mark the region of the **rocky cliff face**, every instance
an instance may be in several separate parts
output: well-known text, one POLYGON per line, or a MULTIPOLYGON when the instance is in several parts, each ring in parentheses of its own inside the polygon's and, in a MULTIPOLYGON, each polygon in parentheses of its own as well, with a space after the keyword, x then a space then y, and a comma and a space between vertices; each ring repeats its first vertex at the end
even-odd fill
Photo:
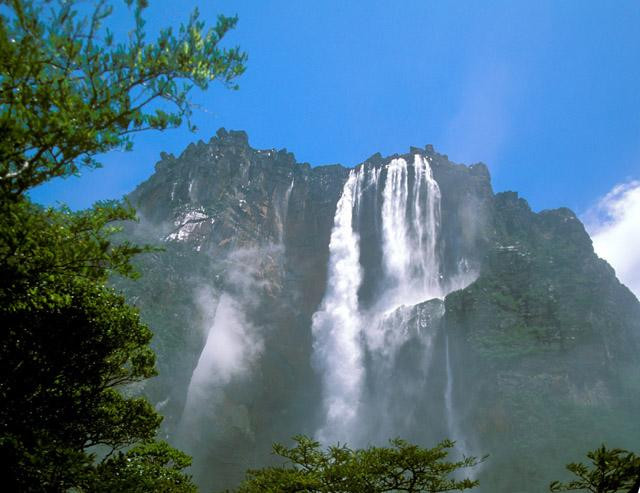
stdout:
POLYGON ((640 406, 638 378, 638 335, 640 331, 639 305, 633 294, 617 280, 611 267, 594 254, 590 239, 580 222, 569 209, 560 209, 533 214, 525 201, 511 191, 494 196, 494 241, 485 258, 477 281, 464 290, 449 295, 445 300, 447 332, 457 341, 455 358, 473 369, 473 374, 457 368, 461 380, 456 398, 465 402, 468 424, 480 444, 493 455, 481 478, 490 491, 543 491, 550 478, 563 476, 558 465, 575 460, 602 443, 635 449, 640 438, 634 424, 640 406), (504 476, 495 470, 512 472, 504 476))
POLYGON ((565 209, 535 213, 513 192, 494 195, 485 165, 457 166, 429 146, 391 157, 373 156, 352 171, 339 165, 315 167, 299 163, 285 150, 252 150, 244 133, 220 131, 209 143, 192 144, 178 157, 163 154, 154 175, 130 194, 142 220, 125 232, 136 241, 160 244, 165 250, 139 259, 142 281, 118 283, 154 329, 160 375, 144 389, 166 417, 164 429, 170 440, 194 454, 194 475, 206 489, 232 486, 247 468, 269 462, 270 444, 302 432, 362 445, 398 436, 426 444, 452 436, 463 453, 492 454, 479 473, 485 491, 540 491, 561 474, 562 465, 602 442, 633 448, 640 440, 633 416, 640 408, 639 363, 640 305, 606 263, 595 256, 588 235, 573 213, 565 209))

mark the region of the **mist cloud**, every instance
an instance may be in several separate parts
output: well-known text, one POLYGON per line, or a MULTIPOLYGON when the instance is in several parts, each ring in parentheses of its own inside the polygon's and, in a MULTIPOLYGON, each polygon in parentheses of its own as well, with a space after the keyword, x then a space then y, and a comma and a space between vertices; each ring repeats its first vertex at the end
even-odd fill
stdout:
POLYGON ((609 262, 614 268, 619 279, 640 298, 640 181, 632 181, 616 186, 585 214, 585 224, 592 237, 594 248, 597 254, 609 262))
MULTIPOLYGON (((222 427, 204 435, 202 429, 216 415, 219 421, 246 413, 246 409, 239 403, 231 404, 226 395, 228 386, 242 381, 250 376, 264 349, 263 330, 252 322, 253 315, 258 310, 262 294, 276 292, 273 281, 282 249, 277 245, 267 245, 261 248, 236 249, 217 261, 224 266, 224 285, 216 287, 204 284, 194 289, 194 296, 202 323, 203 347, 191 377, 178 433, 184 442, 183 446, 196 455, 196 441, 206 448, 211 446, 211 442, 225 434, 222 427)), ((241 431, 249 433, 249 426, 244 424, 241 431)))

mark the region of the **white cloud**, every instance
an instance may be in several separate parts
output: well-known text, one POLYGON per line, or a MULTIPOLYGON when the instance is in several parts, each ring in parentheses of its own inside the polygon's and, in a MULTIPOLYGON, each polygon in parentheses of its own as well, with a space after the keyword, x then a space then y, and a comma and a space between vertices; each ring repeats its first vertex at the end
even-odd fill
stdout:
POLYGON ((609 262, 614 268, 619 279, 634 292, 636 296, 640 299, 640 181, 632 181, 616 186, 593 207, 585 216, 585 224, 592 237, 594 248, 597 254, 609 262))

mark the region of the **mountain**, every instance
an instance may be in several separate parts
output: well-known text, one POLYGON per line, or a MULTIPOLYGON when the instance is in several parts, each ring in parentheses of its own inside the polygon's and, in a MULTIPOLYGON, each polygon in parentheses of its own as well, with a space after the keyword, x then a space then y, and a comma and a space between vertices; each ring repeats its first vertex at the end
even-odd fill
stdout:
POLYGON ((539 492, 552 480, 563 478, 563 466, 601 443, 634 449, 640 441, 636 415, 640 409, 640 302, 616 278, 612 267, 594 254, 591 241, 577 217, 567 208, 535 213, 514 191, 494 194, 485 164, 457 165, 429 146, 386 158, 377 153, 351 170, 339 165, 312 167, 285 151, 251 149, 246 133, 221 130, 208 142, 189 145, 179 157, 162 153, 154 174, 128 196, 139 211, 140 222, 127 226, 125 234, 135 241, 160 245, 163 250, 139 258, 142 281, 114 281, 153 329, 160 375, 138 390, 145 393, 166 417, 163 430, 169 440, 194 455, 193 475, 206 491, 234 486, 247 468, 270 463, 270 444, 304 432, 329 443, 382 444, 396 435, 427 446, 447 437, 456 440, 458 453, 490 456, 476 472, 482 491, 539 492))

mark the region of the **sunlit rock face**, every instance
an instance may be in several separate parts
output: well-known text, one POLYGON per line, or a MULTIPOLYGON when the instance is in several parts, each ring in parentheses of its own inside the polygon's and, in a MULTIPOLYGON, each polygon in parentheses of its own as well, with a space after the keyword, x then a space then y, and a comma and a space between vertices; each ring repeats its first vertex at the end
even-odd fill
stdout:
POLYGON ((456 165, 429 146, 386 158, 377 154, 351 170, 338 165, 314 167, 299 163, 285 150, 254 150, 243 132, 220 131, 210 142, 192 144, 178 157, 163 154, 153 176, 129 195, 142 220, 125 231, 135 241, 161 245, 165 250, 139 258, 140 282, 117 282, 154 330, 160 375, 143 389, 166 417, 163 430, 170 441, 194 455, 193 475, 206 491, 234 486, 247 468, 270 463, 270 444, 304 432, 326 443, 383 444, 396 435, 427 446, 447 437, 457 440, 457 454, 492 455, 476 473, 485 491, 543 491, 548 483, 562 475, 562 466, 600 443, 632 448, 640 441, 635 416, 640 408, 640 365, 637 361, 640 317, 638 301, 617 280, 611 268, 594 255, 590 239, 573 213, 565 209, 535 213, 513 192, 494 195, 486 165, 456 165))

